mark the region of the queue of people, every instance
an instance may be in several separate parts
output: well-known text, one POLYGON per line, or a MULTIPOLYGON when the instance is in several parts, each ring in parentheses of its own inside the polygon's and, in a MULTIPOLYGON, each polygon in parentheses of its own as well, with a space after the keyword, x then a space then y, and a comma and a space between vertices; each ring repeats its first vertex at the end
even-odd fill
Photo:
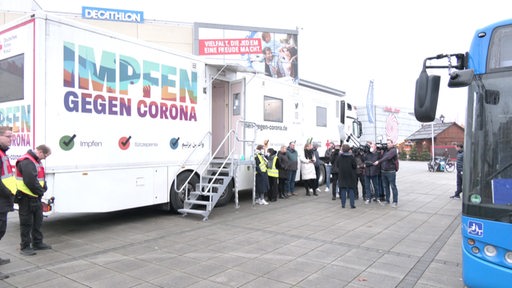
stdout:
POLYGON ((368 141, 364 152, 360 147, 353 149, 349 144, 337 145, 331 144, 324 155, 328 163, 323 163, 317 149, 320 145, 313 143, 310 137, 304 147, 304 153, 300 154, 295 150, 295 142, 290 142, 288 146, 281 146, 279 152, 271 148, 266 149, 264 145, 257 145, 255 158, 256 166, 256 203, 262 205, 268 205, 268 202, 274 202, 278 199, 284 199, 297 195, 295 191, 295 181, 300 167, 300 177, 307 196, 318 196, 320 191, 319 186, 319 181, 321 165, 328 165, 325 192, 331 192, 333 201, 339 196, 344 209, 348 198, 351 208, 355 208, 355 200, 362 196, 365 204, 369 204, 373 201, 383 205, 390 204, 393 208, 398 206, 398 189, 396 183, 396 178, 398 153, 393 141, 388 139, 384 149, 378 149, 376 144, 368 141), (359 193, 359 185, 362 187, 359 193))
POLYGON ((322 164, 317 150, 318 146, 310 142, 307 143, 304 148, 304 153, 300 155, 295 149, 295 140, 287 146, 281 146, 279 151, 276 151, 272 148, 265 149, 265 145, 257 145, 255 153, 255 167, 256 173, 255 192, 256 196, 255 203, 262 205, 268 205, 268 202, 274 202, 278 199, 286 199, 292 196, 298 195, 295 191, 295 185, 297 174, 300 166, 301 178, 304 184, 306 196, 318 196, 320 191, 319 186, 320 165, 322 164))
MULTIPOLYGON (((33 149, 28 150, 27 153, 17 159, 15 167, 11 164, 9 158, 6 154, 10 147, 13 133, 12 127, 6 126, 0 126, 0 164, 1 168, 0 195, 0 240, 5 235, 7 227, 7 217, 8 213, 14 211, 14 203, 18 204, 18 211, 20 226, 20 254, 27 256, 31 256, 36 254, 35 250, 44 250, 51 249, 51 246, 43 242, 43 234, 41 229, 43 221, 43 214, 41 198, 47 189, 44 167, 41 161, 47 158, 51 153, 50 147, 44 145, 40 145, 33 149)), ((6 258, 0 258, 0 265, 4 265, 10 263, 10 259, 6 258)), ((8 278, 10 275, 0 272, 0 280, 8 278)))

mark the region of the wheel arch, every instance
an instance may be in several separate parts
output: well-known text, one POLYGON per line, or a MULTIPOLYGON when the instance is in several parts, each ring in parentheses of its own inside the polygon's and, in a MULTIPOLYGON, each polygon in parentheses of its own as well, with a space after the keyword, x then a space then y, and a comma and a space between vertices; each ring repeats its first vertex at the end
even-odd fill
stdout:
POLYGON ((200 180, 200 175, 195 170, 191 169, 186 169, 179 171, 175 177, 170 179, 171 184, 169 188, 169 200, 167 204, 166 210, 177 213, 178 209, 183 208, 185 198, 185 190, 178 192, 177 190, 188 180, 191 175, 193 175, 190 179, 188 185, 189 191, 195 191, 196 187, 200 180))

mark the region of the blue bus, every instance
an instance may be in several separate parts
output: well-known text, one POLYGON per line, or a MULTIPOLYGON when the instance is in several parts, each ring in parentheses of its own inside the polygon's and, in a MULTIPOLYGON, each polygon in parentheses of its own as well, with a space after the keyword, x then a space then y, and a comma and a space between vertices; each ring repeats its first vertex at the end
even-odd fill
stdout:
POLYGON ((476 31, 468 53, 442 54, 426 58, 423 63, 423 68, 416 82, 415 102, 414 107, 416 119, 422 122, 429 122, 435 119, 440 82, 440 76, 427 73, 440 69, 449 69, 448 88, 468 87, 464 148, 463 187, 462 202, 462 271, 464 284, 468 287, 512 287, 512 19, 493 24, 476 31))

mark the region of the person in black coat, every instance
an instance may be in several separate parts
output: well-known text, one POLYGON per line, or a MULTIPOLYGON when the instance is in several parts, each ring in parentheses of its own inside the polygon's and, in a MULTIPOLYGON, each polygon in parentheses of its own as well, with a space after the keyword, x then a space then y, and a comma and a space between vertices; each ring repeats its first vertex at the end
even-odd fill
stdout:
MULTIPOLYGON (((0 163, 1 170, 0 191, 0 239, 2 239, 6 232, 7 224, 7 216, 8 212, 14 211, 13 204, 14 193, 16 192, 16 184, 14 176, 13 169, 8 156, 6 154, 11 144, 12 132, 12 128, 7 126, 0 126, 0 156, 1 154, 0 163)), ((10 259, 6 258, 0 258, 0 266, 10 262, 10 259)), ((7 279, 9 275, 0 272, 0 280, 7 279)))
POLYGON ((365 172, 365 204, 369 204, 372 198, 375 201, 380 203, 380 199, 382 195, 381 186, 379 179, 380 170, 380 166, 374 166, 373 163, 379 160, 380 156, 380 152, 376 148, 376 144, 368 140, 367 145, 370 147, 368 152, 364 154, 365 167, 366 165, 365 172), (373 198, 372 195, 371 190, 372 186, 374 191, 373 198))
POLYGON ((331 189, 332 196, 332 200, 336 200, 336 196, 339 189, 338 188, 338 169, 336 165, 336 161, 338 158, 340 154, 340 149, 339 145, 336 145, 330 156, 331 169, 332 181, 332 191, 331 189))
POLYGON ((456 177, 456 190, 453 196, 449 197, 452 198, 460 198, 460 194, 462 193, 462 184, 463 164, 463 158, 464 154, 463 149, 463 144, 458 144, 456 145, 457 149, 456 172, 457 172, 456 177))
POLYGON ((289 187, 289 186, 287 182, 288 180, 288 172, 286 168, 288 167, 288 158, 286 154, 287 150, 287 146, 283 145, 277 155, 278 158, 277 163, 277 167, 279 171, 278 187, 279 197, 280 199, 287 198, 288 198, 288 191, 285 190, 289 187))
POLYGON ((342 208, 345 208, 347 197, 347 193, 350 200, 350 204, 351 208, 356 208, 355 203, 355 188, 357 184, 357 176, 356 172, 357 166, 356 160, 350 151, 351 149, 348 144, 342 144, 342 153, 336 161, 336 165, 338 169, 338 183, 340 192, 341 204, 342 208))

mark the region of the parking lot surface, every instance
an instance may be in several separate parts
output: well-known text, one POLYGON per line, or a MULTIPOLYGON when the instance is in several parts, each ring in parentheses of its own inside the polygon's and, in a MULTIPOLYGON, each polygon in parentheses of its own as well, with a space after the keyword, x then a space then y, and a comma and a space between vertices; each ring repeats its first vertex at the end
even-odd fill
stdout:
POLYGON ((250 192, 241 192, 239 209, 232 204, 214 209, 207 222, 197 215, 180 216, 151 208, 146 208, 99 214, 77 214, 55 215, 45 218, 43 226, 45 242, 53 246, 52 250, 38 251, 36 256, 24 256, 19 253, 19 220, 16 212, 9 213, 7 233, 0 242, 0 258, 11 258, 11 263, 0 266, 0 271, 11 276, 0 282, 0 287, 183 287, 309 287, 447 287, 462 287, 460 219, 461 201, 449 198, 455 189, 455 173, 428 172, 426 163, 401 161, 397 179, 399 199, 397 208, 376 203, 365 204, 361 198, 356 203, 357 209, 342 209, 339 199, 331 201, 331 193, 322 192, 317 196, 305 196, 304 187, 296 186, 299 195, 265 205, 252 205, 250 192))

